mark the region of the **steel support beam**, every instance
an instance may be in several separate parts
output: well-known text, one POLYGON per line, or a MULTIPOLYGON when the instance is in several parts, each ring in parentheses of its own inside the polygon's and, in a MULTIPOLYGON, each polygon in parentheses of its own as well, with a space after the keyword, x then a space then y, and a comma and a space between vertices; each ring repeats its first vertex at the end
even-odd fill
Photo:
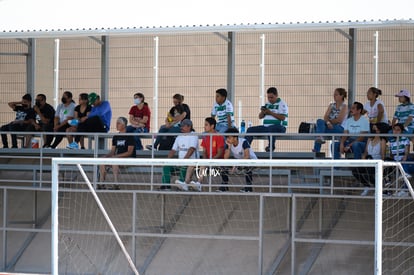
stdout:
POLYGON ((109 97, 108 92, 108 86, 109 70, 108 72, 109 64, 109 37, 107 36, 102 36, 101 41, 102 41, 101 48, 101 90, 100 92, 102 101, 103 100, 108 100, 109 97))
POLYGON ((32 38, 29 38, 27 43, 28 47, 28 53, 26 59, 26 92, 30 94, 34 97, 35 89, 35 84, 36 64, 36 39, 32 38))
POLYGON ((357 58, 356 54, 357 42, 357 30, 353 28, 352 28, 350 29, 349 30, 349 34, 351 38, 350 40, 349 38, 349 49, 348 70, 348 104, 350 107, 355 100, 356 86, 356 68, 357 58))
POLYGON ((235 42, 236 36, 235 32, 229 32, 228 35, 228 44, 227 65, 227 83, 228 99, 235 105, 234 98, 235 75, 235 52, 236 44, 235 42))

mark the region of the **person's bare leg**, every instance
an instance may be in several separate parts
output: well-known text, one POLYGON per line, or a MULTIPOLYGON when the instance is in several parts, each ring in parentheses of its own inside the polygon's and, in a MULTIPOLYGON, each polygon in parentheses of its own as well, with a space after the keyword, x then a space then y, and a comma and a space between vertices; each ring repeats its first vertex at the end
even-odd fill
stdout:
POLYGON ((189 184, 191 180, 195 167, 193 166, 188 166, 187 169, 186 173, 185 182, 187 184, 189 184))
POLYGON ((119 172, 120 170, 118 165, 113 165, 112 167, 114 178, 114 182, 113 189, 116 190, 120 189, 118 182, 120 181, 118 180, 119 172))
POLYGON ((101 182, 105 181, 106 177, 106 166, 104 165, 100 165, 100 172, 98 181, 101 182))

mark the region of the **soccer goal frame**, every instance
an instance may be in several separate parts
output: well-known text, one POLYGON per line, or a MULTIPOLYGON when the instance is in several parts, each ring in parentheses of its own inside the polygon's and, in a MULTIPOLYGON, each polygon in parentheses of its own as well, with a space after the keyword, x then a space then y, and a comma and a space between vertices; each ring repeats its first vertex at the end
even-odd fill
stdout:
MULTIPOLYGON (((106 219, 111 229, 127 258, 132 268, 136 274, 139 274, 131 259, 122 244, 116 231, 109 218, 105 213, 105 208, 100 204, 99 199, 92 184, 88 179, 81 165, 93 165, 97 166, 102 165, 132 165, 137 166, 141 165, 168 166, 186 165, 199 166, 233 166, 235 162, 231 160, 215 159, 201 159, 193 160, 181 159, 178 163, 176 159, 155 159, 139 158, 135 159, 103 158, 52 158, 52 194, 51 198, 52 210, 52 218, 51 229, 52 233, 51 244, 51 268, 52 274, 59 274, 58 257, 58 211, 59 207, 58 203, 59 197, 59 172, 62 165, 75 165, 84 178, 89 189, 106 219)), ((375 246, 374 250, 375 260, 375 274, 382 274, 382 202, 383 190, 382 183, 384 162, 379 160, 278 160, 270 159, 268 160, 237 160, 238 164, 243 166, 262 167, 311 167, 315 168, 320 167, 345 167, 349 168, 356 167, 375 167, 376 171, 375 178, 376 185, 375 194, 375 246)), ((387 166, 402 166, 398 163, 386 163, 387 166)), ((409 184, 409 191, 413 194, 411 186, 409 184)))

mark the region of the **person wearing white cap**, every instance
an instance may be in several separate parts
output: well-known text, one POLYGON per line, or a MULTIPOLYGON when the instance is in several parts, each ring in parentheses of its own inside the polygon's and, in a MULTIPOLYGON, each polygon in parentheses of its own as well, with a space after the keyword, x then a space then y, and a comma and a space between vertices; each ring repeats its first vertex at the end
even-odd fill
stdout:
POLYGON ((398 123, 399 123, 403 124, 405 129, 407 129, 408 133, 413 133, 414 129, 414 122, 413 118, 414 114, 414 105, 410 100, 410 92, 404 89, 399 92, 399 93, 394 96, 399 98, 398 99, 400 104, 396 107, 396 108, 392 121, 391 126, 393 127, 398 123))

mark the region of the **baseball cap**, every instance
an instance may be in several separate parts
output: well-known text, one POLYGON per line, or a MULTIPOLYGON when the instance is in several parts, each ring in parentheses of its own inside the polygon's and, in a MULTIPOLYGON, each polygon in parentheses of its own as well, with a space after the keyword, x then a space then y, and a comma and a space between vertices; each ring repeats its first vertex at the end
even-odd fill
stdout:
POLYGON ((90 94, 89 92, 88 98, 89 104, 93 105, 95 102, 98 96, 95 92, 91 92, 90 94))
POLYGON ((409 98, 410 98, 410 92, 407 90, 403 90, 405 89, 401 90, 398 94, 394 95, 397 97, 401 97, 405 96, 409 98))
POLYGON ((191 120, 189 119, 185 119, 181 121, 180 126, 187 126, 192 127, 193 125, 191 120))

